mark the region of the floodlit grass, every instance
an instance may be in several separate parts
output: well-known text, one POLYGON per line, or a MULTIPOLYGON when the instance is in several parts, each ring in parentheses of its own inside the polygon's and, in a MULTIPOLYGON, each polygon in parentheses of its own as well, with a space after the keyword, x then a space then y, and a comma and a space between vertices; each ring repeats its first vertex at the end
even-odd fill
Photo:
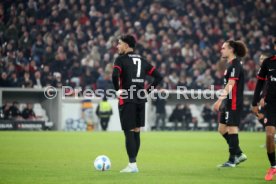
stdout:
POLYGON ((135 174, 123 173, 118 172, 126 166, 128 162, 124 144, 124 137, 122 132, 104 132, 106 133, 94 132, 90 133, 86 132, 77 133, 71 132, 0 132, 0 184, 50 184, 54 183, 61 184, 87 184, 104 183, 131 184, 135 183, 140 184, 152 184, 185 183, 194 184, 201 183, 205 184, 209 183, 216 184, 242 184, 265 183, 264 178, 266 170, 269 166, 266 155, 266 150, 260 146, 264 144, 265 138, 264 133, 240 133, 240 143, 241 147, 248 156, 248 160, 235 168, 219 169, 215 167, 228 159, 228 149, 224 140, 217 132, 143 132, 141 135, 141 147, 138 158, 138 165, 140 172, 135 174), (112 166, 110 171, 102 172, 96 171, 93 167, 93 162, 96 156, 106 154, 111 160, 112 166))

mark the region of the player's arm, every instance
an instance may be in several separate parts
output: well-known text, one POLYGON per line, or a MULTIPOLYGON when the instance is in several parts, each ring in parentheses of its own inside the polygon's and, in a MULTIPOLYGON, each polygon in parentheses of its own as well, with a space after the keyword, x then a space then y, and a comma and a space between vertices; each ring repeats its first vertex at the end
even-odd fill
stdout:
POLYGON ((155 67, 150 67, 152 68, 148 71, 148 75, 154 78, 154 80, 151 84, 150 83, 146 89, 149 94, 152 90, 150 90, 156 88, 157 85, 161 82, 163 78, 161 74, 159 73, 155 67))
POLYGON ((116 59, 113 66, 112 80, 115 91, 116 90, 117 92, 120 88, 120 84, 119 81, 120 83, 119 79, 122 72, 122 68, 120 63, 118 59, 116 59))
POLYGON ((261 92, 262 94, 264 87, 265 82, 266 84, 267 77, 267 73, 268 73, 267 69, 267 65, 268 59, 264 60, 262 65, 261 66, 260 70, 257 76, 258 79, 256 87, 254 93, 252 104, 252 110, 254 114, 258 116, 259 114, 258 103, 261 97, 261 92))
POLYGON ((216 111, 219 111, 221 107, 222 101, 228 97, 228 96, 231 92, 236 83, 240 76, 240 73, 242 69, 241 65, 235 64, 234 64, 230 72, 230 76, 228 80, 228 82, 222 91, 221 95, 220 96, 214 105, 213 109, 216 111))
POLYGON ((234 78, 233 79, 229 79, 228 83, 227 84, 220 95, 220 96, 214 105, 214 109, 215 111, 219 111, 219 110, 221 106, 222 101, 227 98, 228 94, 230 94, 233 88, 236 83, 236 80, 238 79, 234 78))
POLYGON ((112 75, 112 79, 113 85, 115 90, 118 91, 119 89, 119 81, 120 73, 118 69, 116 68, 114 68, 113 71, 112 75))
POLYGON ((262 92, 259 102, 260 106, 263 107, 265 106, 265 99, 267 92, 267 82, 264 82, 266 83, 262 86, 264 86, 262 92))

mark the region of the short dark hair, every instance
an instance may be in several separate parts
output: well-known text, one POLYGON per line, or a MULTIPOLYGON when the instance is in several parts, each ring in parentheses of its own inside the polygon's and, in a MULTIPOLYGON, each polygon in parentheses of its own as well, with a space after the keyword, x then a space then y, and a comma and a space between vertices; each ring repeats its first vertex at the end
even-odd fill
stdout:
POLYGON ((130 35, 123 35, 123 37, 122 35, 120 39, 124 42, 128 44, 128 46, 134 49, 136 44, 136 40, 135 40, 134 36, 130 35))
POLYGON ((247 53, 247 48, 245 44, 241 41, 227 40, 229 41, 226 41, 231 48, 233 48, 234 54, 239 57, 244 57, 247 53))

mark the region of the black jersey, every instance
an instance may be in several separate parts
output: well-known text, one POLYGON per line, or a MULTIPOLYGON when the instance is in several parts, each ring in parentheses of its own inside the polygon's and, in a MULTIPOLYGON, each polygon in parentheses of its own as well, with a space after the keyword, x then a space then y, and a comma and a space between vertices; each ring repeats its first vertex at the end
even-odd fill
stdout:
POLYGON ((147 61, 138 54, 132 52, 124 54, 117 57, 114 63, 113 78, 112 76, 114 86, 116 90, 121 89, 128 94, 124 93, 119 97, 120 106, 126 102, 141 103, 147 102, 146 97, 144 90, 145 88, 145 79, 147 75, 154 77, 155 81, 150 86, 155 86, 162 80, 161 76, 154 66, 153 66, 147 61), (119 84, 116 76, 116 72, 119 72, 119 84))
POLYGON ((265 98, 266 101, 276 101, 276 55, 274 55, 264 60, 262 65, 258 73, 257 78, 260 80, 266 81, 266 85, 265 98))
POLYGON ((233 110, 242 109, 243 104, 243 100, 244 82, 244 71, 242 66, 241 61, 236 58, 229 63, 228 62, 228 66, 224 74, 224 85, 226 86, 229 80, 235 80, 235 84, 232 89, 231 93, 229 93, 227 97, 227 101, 226 108, 230 110, 233 110))

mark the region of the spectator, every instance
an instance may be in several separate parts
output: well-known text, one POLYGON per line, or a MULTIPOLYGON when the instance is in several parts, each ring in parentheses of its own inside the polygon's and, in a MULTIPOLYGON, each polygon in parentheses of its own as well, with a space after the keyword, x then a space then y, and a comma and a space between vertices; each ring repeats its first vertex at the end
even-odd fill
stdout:
POLYGON ((17 76, 17 73, 15 72, 14 71, 11 75, 10 82, 10 86, 13 87, 21 87, 20 81, 19 80, 17 76))
POLYGON ((2 118, 6 120, 11 118, 10 115, 10 111, 9 111, 12 104, 10 103, 6 103, 8 102, 4 103, 5 104, 1 107, 3 115, 2 113, 1 116, 1 118, 4 117, 2 118))
MULTIPOLYGON (((240 2, 216 1, 174 1, 168 4, 161 1, 116 1, 108 0, 97 3, 91 2, 87 4, 83 1, 79 2, 73 1, 48 1, 42 1, 36 2, 31 0, 26 3, 1 3, 0 14, 0 55, 2 59, 1 70, 7 72, 7 80, 11 81, 13 71, 9 72, 8 68, 14 68, 17 73, 17 78, 22 79, 25 72, 30 72, 31 78, 35 71, 41 71, 42 81, 46 81, 44 85, 50 85, 53 79, 53 72, 59 72, 64 80, 69 79, 68 84, 74 86, 76 83, 80 85, 85 83, 90 85, 90 81, 81 81, 86 66, 90 66, 90 71, 97 71, 101 70, 116 57, 115 39, 119 34, 130 33, 134 34, 137 40, 137 51, 150 61, 164 76, 163 89, 175 89, 177 85, 185 85, 189 89, 205 89, 214 84, 216 90, 222 87, 223 65, 218 68, 215 63, 220 59, 219 51, 222 41, 234 38, 244 40, 248 45, 250 54, 244 59, 246 86, 248 90, 252 90, 255 84, 253 78, 258 70, 252 70, 258 62, 259 50, 268 52, 273 49, 270 44, 275 28, 274 22, 275 17, 273 6, 274 1, 244 1, 240 2), (80 79, 69 83, 72 77, 72 66, 77 67, 78 75, 73 77, 80 79), (45 77, 43 71, 46 65, 51 68, 45 77), (28 70, 23 69, 25 65, 30 65, 28 70), (106 11, 105 6, 109 6, 111 11, 106 11), (184 79, 181 72, 186 70, 184 79), (85 62, 80 62, 85 58, 90 58, 85 62), (123 9, 124 14, 116 13, 123 9), (230 30, 234 24, 236 28, 230 30)), ((91 78, 93 88, 98 87, 94 84, 101 77, 100 82, 104 76, 95 72, 91 78)), ((100 88, 110 88, 109 84, 105 83, 100 88)))
POLYGON ((33 86, 33 81, 31 79, 30 73, 29 72, 25 72, 24 75, 24 76, 21 83, 22 83, 22 87, 25 88, 32 88, 33 86))
POLYGON ((41 72, 40 71, 36 71, 34 75, 34 80, 33 85, 34 83, 34 88, 43 88, 41 87, 45 86, 44 82, 42 82, 41 77, 41 72))
POLYGON ((35 120, 36 118, 36 116, 33 110, 33 104, 29 103, 28 102, 27 107, 24 108, 22 112, 22 117, 25 119, 31 120, 35 120))
POLYGON ((113 114, 112 110, 112 106, 111 105, 107 100, 106 95, 103 99, 102 103, 101 101, 96 110, 96 112, 97 116, 99 117, 102 130, 105 131, 107 130, 109 121, 112 114, 113 114))
POLYGON ((174 123, 174 130, 178 130, 178 125, 180 122, 183 128, 184 121, 183 123, 184 120, 183 117, 184 116, 183 113, 184 106, 181 104, 177 104, 172 113, 170 117, 169 116, 169 121, 174 123))
POLYGON ((189 104, 186 104, 183 109, 184 123, 183 122, 182 127, 184 130, 188 130, 190 129, 189 124, 192 123, 193 123, 194 127, 192 128, 196 129, 197 127, 197 123, 196 119, 193 119, 193 118, 189 104))
POLYGON ((0 85, 2 87, 10 87, 11 86, 10 82, 8 78, 8 76, 6 72, 4 72, 1 74, 0 85))
POLYGON ((211 107, 210 103, 206 103, 204 106, 201 114, 203 118, 204 122, 208 123, 208 129, 210 130, 214 130, 212 125, 214 124, 212 123, 216 123, 216 115, 211 108, 211 107))
POLYGON ((156 101, 155 99, 154 104, 156 107, 156 117, 155 126, 156 130, 165 130, 166 124, 166 99, 160 98, 160 96, 162 92, 162 91, 160 91, 161 93, 156 96, 156 101), (161 119, 161 123, 160 125, 160 121, 161 119))
POLYGON ((12 106, 10 106, 10 107, 7 113, 8 113, 8 119, 12 119, 15 120, 21 119, 21 113, 19 109, 19 105, 18 102, 14 101, 16 102, 13 102, 12 106))

